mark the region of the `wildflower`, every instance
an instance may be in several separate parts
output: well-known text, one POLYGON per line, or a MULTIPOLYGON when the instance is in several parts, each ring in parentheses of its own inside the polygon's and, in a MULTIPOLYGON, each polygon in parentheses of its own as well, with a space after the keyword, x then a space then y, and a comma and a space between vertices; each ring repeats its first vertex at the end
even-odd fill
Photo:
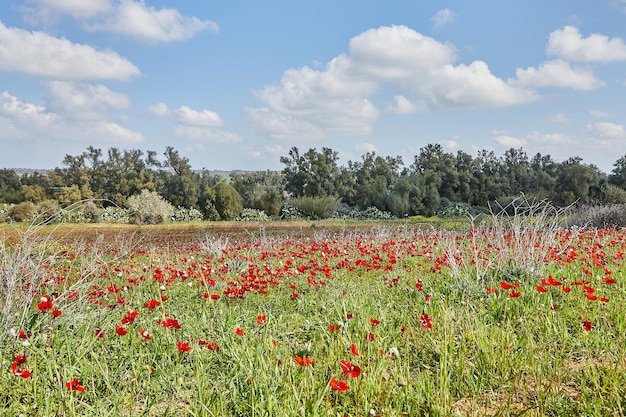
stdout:
POLYGON ((121 321, 122 324, 125 325, 132 324, 138 315, 138 313, 134 311, 127 311, 125 316, 121 321))
POLYGON ((238 336, 242 336, 246 333, 245 332, 243 329, 239 328, 238 328, 236 330, 236 335, 238 336))
POLYGON ((354 343, 353 342, 350 346, 350 350, 353 355, 358 356, 359 356, 359 352, 358 349, 354 343))
POLYGON ((120 326, 116 326, 116 330, 115 328, 116 333, 120 336, 123 336, 127 334, 128 332, 127 330, 120 326))
POLYGON ((73 379, 72 381, 66 383, 66 386, 67 390, 74 391, 84 392, 84 387, 80 385, 79 381, 77 379, 73 379))
POLYGON ((146 302, 145 307, 149 309, 153 309, 160 305, 160 302, 156 300, 152 299, 151 299, 146 302))
POLYGON ((420 320, 422 327, 430 329, 431 327, 432 329, 432 323, 431 319, 427 313, 424 313, 420 318, 420 320))
POLYGON ((543 293, 547 292, 547 289, 544 287, 540 285, 536 285, 536 288, 538 292, 543 293))
POLYGON ((586 320, 585 319, 582 323, 583 330, 588 332, 589 331, 592 329, 592 323, 590 321, 586 320))
POLYGON ((37 306, 40 311, 46 311, 52 309, 53 305, 53 304, 49 296, 45 295, 44 295, 40 297, 40 301, 41 301, 37 306))
POLYGON ((349 362, 342 360, 341 359, 341 363, 342 371, 346 374, 347 374, 353 378, 357 378, 361 373, 361 368, 358 366, 349 362))
POLYGON ((218 300, 220 299, 220 295, 218 294, 211 294, 210 298, 213 300, 218 300))
POLYGON ((200 346, 204 346, 208 349, 212 351, 217 351, 220 349, 219 348, 216 342, 208 342, 201 339, 200 340, 199 338, 198 343, 200 346))
POLYGON ((366 340, 371 342, 375 340, 375 336, 374 334, 370 332, 366 337, 366 340))
POLYGON ((330 323, 329 326, 329 330, 332 332, 336 331, 340 329, 340 326, 336 324, 332 323, 330 323))
POLYGON ((299 356, 295 356, 293 360, 301 366, 309 366, 314 364, 314 363, 309 357, 305 356, 303 357, 299 356))
POLYGON ((14 360, 17 365, 19 365, 23 364, 27 362, 27 359, 25 355, 19 355, 14 357, 14 360))
POLYGON ((521 296, 522 294, 521 292, 514 289, 512 289, 509 294, 508 296, 511 298, 516 298, 521 296))
POLYGON ((370 318, 370 322, 372 326, 376 326, 380 324, 380 321, 374 318, 370 318))
POLYGON ((333 378, 331 378, 330 383, 331 389, 335 390, 336 391, 346 391, 350 388, 348 386, 345 382, 341 381, 338 381, 333 378))
POLYGON ((512 287, 511 285, 503 281, 501 282, 499 283, 501 284, 499 284, 502 289, 507 290, 511 289, 512 287))
POLYGON ((151 340, 152 339, 152 335, 149 334, 149 332, 142 328, 141 327, 139 332, 142 337, 147 340, 151 340))
POLYGON ((498 291, 497 289, 489 287, 486 288, 488 294, 489 293, 497 293, 498 291))
POLYGON ((267 321, 267 319, 265 315, 260 315, 258 316, 257 317, 257 323, 260 325, 262 325, 266 323, 267 321))
POLYGON ((191 350, 191 347, 186 343, 182 342, 178 341, 180 342, 177 342, 177 349, 181 352, 187 352, 191 350))
POLYGON ((105 334, 105 332, 104 330, 100 328, 96 328, 95 331, 95 336, 99 338, 104 338, 105 334))
POLYGON ((25 378, 29 378, 31 374, 30 371, 20 368, 18 363, 14 362, 12 365, 12 373, 17 377, 25 378))

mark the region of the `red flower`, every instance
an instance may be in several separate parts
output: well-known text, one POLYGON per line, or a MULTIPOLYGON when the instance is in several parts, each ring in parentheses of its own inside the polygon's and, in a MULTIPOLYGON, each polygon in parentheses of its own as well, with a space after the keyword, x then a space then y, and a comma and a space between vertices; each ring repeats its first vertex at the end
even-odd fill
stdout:
POLYGON ((547 292, 547 289, 544 287, 540 285, 536 285, 536 288, 538 292, 543 293, 547 292))
POLYGON ((116 326, 116 330, 115 328, 116 333, 120 336, 123 336, 127 334, 128 332, 127 330, 120 326, 116 326))
POLYGON ((20 368, 19 367, 17 362, 12 363, 12 373, 17 377, 25 378, 29 378, 31 374, 30 371, 20 368))
POLYGON ((200 340, 199 338, 198 343, 200 346, 204 346, 208 349, 212 351, 217 351, 220 349, 219 348, 216 342, 208 342, 201 339, 200 340))
POLYGON ((511 298, 516 298, 521 296, 522 294, 521 292, 514 289, 512 290, 511 290, 508 296, 511 298))
POLYGON ((211 294, 210 298, 213 300, 218 300, 220 299, 220 295, 218 294, 211 294))
POLYGON ((333 323, 330 323, 329 326, 329 330, 332 332, 336 331, 340 329, 340 326, 337 325, 333 323))
POLYGON ((138 315, 138 313, 134 311, 127 311, 125 316, 121 321, 122 324, 125 325, 132 324, 138 315))
POLYGON ((349 389, 348 385, 344 382, 342 381, 338 381, 333 378, 331 378, 330 383, 331 388, 336 391, 346 391, 349 389))
POLYGON ((162 320, 157 321, 157 325, 158 324, 164 327, 174 329, 179 329, 182 327, 176 319, 170 319, 172 318, 161 321, 162 320))
POLYGON ((505 290, 507 290, 511 289, 512 286, 509 284, 503 281, 501 282, 500 283, 500 287, 505 290))
POLYGON ((588 332, 589 331, 592 329, 592 323, 590 321, 586 320, 585 319, 582 323, 583 330, 588 332))
POLYGON ((245 332, 243 329, 239 328, 238 328, 236 330, 236 335, 238 336, 242 336, 246 333, 245 332))
POLYGON ((267 321, 267 319, 265 315, 260 315, 258 316, 257 317, 257 323, 260 325, 262 325, 266 323, 267 321))
POLYGON ((486 288, 488 294, 489 293, 497 293, 498 291, 497 289, 489 287, 486 288))
POLYGON ((73 379, 72 381, 66 383, 66 388, 69 390, 77 391, 82 392, 84 391, 84 387, 80 385, 79 381, 77 379, 73 379))
POLYGON ((425 313, 421 316, 420 320, 422 327, 430 329, 431 327, 432 329, 432 323, 431 319, 427 313, 425 313))
POLYGON ((149 309, 153 309, 160 305, 160 302, 156 300, 152 299, 150 299, 150 300, 146 302, 145 307, 149 309))
POLYGON ((376 326, 380 324, 380 321, 374 318, 372 318, 371 317, 370 322, 372 326, 376 326))
POLYGON ((23 364, 27 362, 27 359, 25 355, 19 355, 14 357, 14 360, 17 365, 19 365, 23 364))
POLYGON ((343 372, 354 378, 357 378, 361 373, 361 368, 358 366, 349 362, 342 360, 341 361, 341 365, 343 372))
POLYGON ((374 334, 370 332, 366 337, 366 340, 371 342, 375 340, 375 336, 374 334))
POLYGON ((146 339, 146 340, 150 340, 152 339, 152 335, 149 334, 149 332, 142 328, 140 328, 140 332, 139 330, 140 335, 146 339))
POLYGON ((353 355, 358 356, 359 356, 359 352, 355 344, 353 342, 350 347, 350 351, 351 351, 353 355))
POLYGON ((177 341, 177 349, 181 352, 187 352, 191 350, 191 347, 186 343, 184 343, 179 341, 178 343, 177 341))
POLYGON ((105 334, 105 332, 104 330, 100 328, 96 328, 95 331, 95 336, 99 338, 104 338, 105 334))
POLYGON ((60 310, 56 309, 53 309, 55 310, 52 310, 51 314, 55 317, 59 317, 63 314, 62 313, 60 310))
POLYGON ((346 313, 345 317, 347 318, 345 319, 352 319, 353 317, 353 313, 349 312, 350 313, 346 313))
POLYGON ((52 309, 53 305, 52 301, 51 301, 49 296, 45 295, 44 295, 40 297, 40 301, 41 301, 37 306, 40 311, 46 311, 52 309))
POLYGON ((298 356, 295 356, 293 360, 301 366, 309 366, 314 364, 314 363, 310 358, 306 356, 302 357, 298 356))

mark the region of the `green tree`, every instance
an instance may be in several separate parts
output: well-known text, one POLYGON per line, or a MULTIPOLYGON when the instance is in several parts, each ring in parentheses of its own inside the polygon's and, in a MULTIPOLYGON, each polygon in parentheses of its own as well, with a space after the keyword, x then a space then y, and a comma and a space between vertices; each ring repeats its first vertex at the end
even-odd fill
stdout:
POLYGON ((162 176, 163 182, 163 186, 162 195, 174 205, 190 208, 197 208, 200 188, 200 180, 199 175, 192 171, 188 158, 180 156, 179 152, 169 145, 164 152, 165 160, 162 166, 170 171, 164 171, 162 176))
POLYGON ((221 181, 214 187, 215 195, 215 201, 214 205, 221 218, 225 220, 232 219, 240 215, 243 208, 242 199, 236 189, 225 181, 221 181))
POLYGON ((0 169, 0 202, 9 203, 17 203, 21 201, 20 191, 22 184, 19 176, 13 170, 7 169, 0 169))
POLYGON ((310 197, 334 196, 337 194, 336 183, 340 173, 340 170, 337 164, 338 154, 329 148, 323 148, 319 153, 314 147, 301 156, 297 147, 292 147, 289 152, 289 156, 284 156, 280 158, 280 162, 284 164, 285 168, 281 171, 284 177, 284 188, 295 197, 301 197, 305 196, 310 197))
POLYGON ((614 164, 614 168, 608 178, 608 182, 611 184, 626 190, 626 154, 617 159, 614 164))

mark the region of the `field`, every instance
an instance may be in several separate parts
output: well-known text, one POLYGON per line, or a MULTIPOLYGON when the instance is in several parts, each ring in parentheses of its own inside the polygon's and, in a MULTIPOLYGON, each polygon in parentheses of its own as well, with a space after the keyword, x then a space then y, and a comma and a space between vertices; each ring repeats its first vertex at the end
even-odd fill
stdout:
POLYGON ((1 232, 0 332, 0 416, 19 416, 508 416, 626 415, 624 252, 626 248, 626 230, 561 230, 554 228, 482 228, 451 232, 409 223, 246 225, 227 223, 177 226, 4 227, 1 232))

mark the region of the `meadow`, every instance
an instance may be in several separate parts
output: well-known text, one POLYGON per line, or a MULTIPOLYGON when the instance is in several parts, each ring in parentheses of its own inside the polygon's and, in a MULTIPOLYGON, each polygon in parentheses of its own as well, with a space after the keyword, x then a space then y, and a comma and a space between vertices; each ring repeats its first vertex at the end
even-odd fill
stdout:
POLYGON ((626 249, 626 231, 611 229, 563 229, 533 224, 520 228, 518 223, 450 230, 409 223, 352 223, 325 225, 302 222, 289 224, 203 223, 173 226, 3 226, 1 233, 0 332, 0 414, 4 416, 503 416, 601 416, 626 414, 624 253, 626 249))

